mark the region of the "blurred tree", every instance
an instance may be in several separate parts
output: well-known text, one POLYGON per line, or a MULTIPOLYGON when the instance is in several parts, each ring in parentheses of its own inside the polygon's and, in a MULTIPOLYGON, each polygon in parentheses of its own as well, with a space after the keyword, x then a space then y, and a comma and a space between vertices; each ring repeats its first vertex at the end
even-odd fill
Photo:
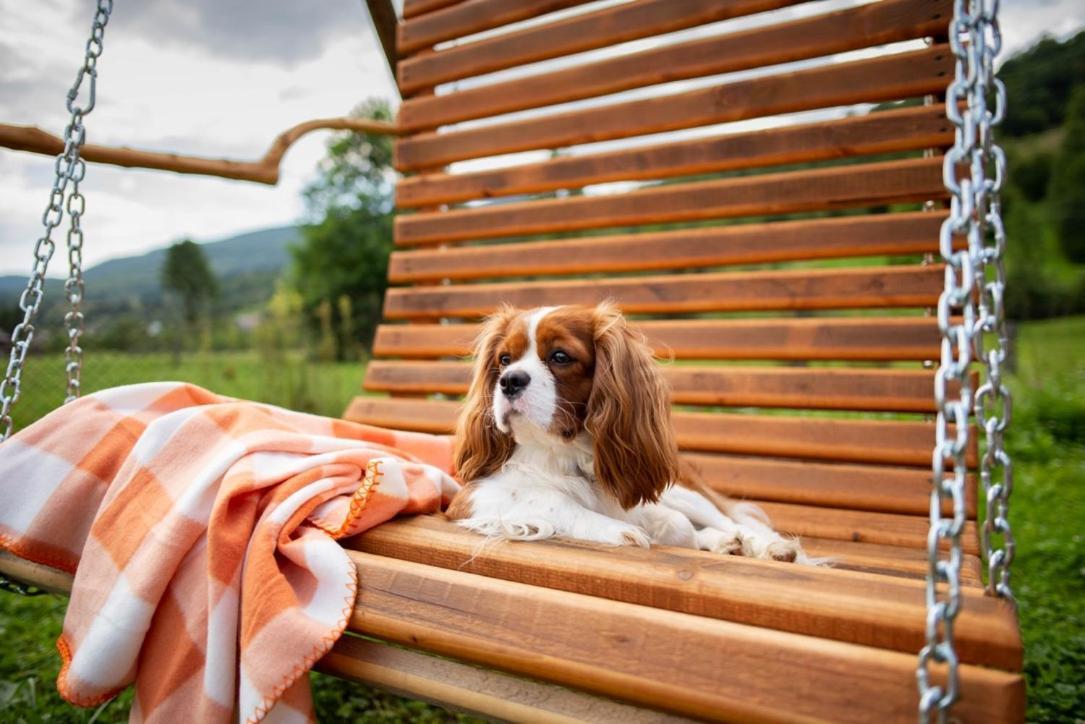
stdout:
POLYGON ((1075 88, 1085 84, 1085 30, 1063 42, 1047 37, 1027 50, 1006 61, 997 72, 1006 86, 1009 100, 1005 119, 1000 130, 1010 136, 1021 136, 1040 132, 1060 126, 1066 116, 1068 101, 1075 88))
POLYGON ((219 294, 217 281, 204 253, 198 244, 187 239, 170 246, 160 271, 160 279, 164 289, 174 294, 180 302, 184 319, 189 325, 197 322, 204 312, 209 310, 210 302, 219 294))
POLYGON ((200 246, 187 239, 170 246, 160 270, 160 278, 163 289, 178 299, 184 330, 172 330, 175 361, 179 359, 185 341, 201 333, 200 320, 211 315, 213 310, 212 303, 218 293, 217 281, 204 253, 200 246))
POLYGON ((1052 155, 1042 151, 1037 151, 1027 155, 1011 155, 1008 160, 1009 166, 1012 170, 1011 181, 1022 193, 1029 202, 1037 202, 1045 198, 1047 194, 1052 164, 1052 155))
POLYGON ((1068 105, 1063 138, 1057 155, 1053 163, 1050 190, 1051 209, 1062 251, 1070 261, 1079 264, 1085 263, 1085 85, 1081 85, 1074 92, 1068 105))
MULTIPOLYGON (((304 190, 309 222, 303 228, 303 243, 291 250, 294 258, 293 284, 301 296, 315 337, 323 339, 322 330, 326 328, 344 330, 343 334, 332 334, 336 358, 343 359, 356 355, 359 343, 367 348, 380 318, 386 284, 387 262, 392 246, 392 142, 388 137, 362 133, 337 134, 328 144, 327 156, 318 167, 318 178, 304 190), (345 296, 350 300, 345 306, 339 300, 345 296)), ((356 108, 351 115, 383 121, 391 121, 392 115, 386 100, 369 99, 356 108)))

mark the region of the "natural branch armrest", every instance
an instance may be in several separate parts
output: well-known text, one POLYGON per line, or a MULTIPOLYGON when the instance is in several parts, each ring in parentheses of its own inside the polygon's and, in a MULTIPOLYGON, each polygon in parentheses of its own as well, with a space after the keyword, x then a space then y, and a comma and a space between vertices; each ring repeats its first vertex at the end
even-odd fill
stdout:
MULTIPOLYGON (((206 158, 90 144, 85 144, 80 154, 85 160, 122 166, 173 171, 179 173, 207 175, 250 181, 274 185, 278 182, 280 162, 288 148, 302 136, 312 131, 326 129, 390 135, 398 135, 400 131, 394 124, 364 119, 346 118, 313 119, 301 123, 278 135, 263 158, 251 162, 206 158)), ((63 151, 63 140, 34 126, 0 124, 0 146, 47 155, 57 155, 63 151)))
POLYGON ((8 551, 0 550, 0 574, 49 592, 66 594, 71 591, 73 576, 69 573, 38 563, 23 559, 8 551))

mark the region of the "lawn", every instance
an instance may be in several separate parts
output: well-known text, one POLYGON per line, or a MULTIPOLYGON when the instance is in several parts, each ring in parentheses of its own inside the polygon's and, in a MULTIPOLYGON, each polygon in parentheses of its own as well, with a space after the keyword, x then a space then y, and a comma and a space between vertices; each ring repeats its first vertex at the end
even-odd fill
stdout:
MULTIPOLYGON (((1010 382, 1016 400, 1009 447, 1015 463, 1015 485, 1011 516, 1018 547, 1012 580, 1019 599, 1029 688, 1029 720, 1036 722, 1080 721, 1085 708, 1085 541, 1081 523, 1085 520, 1085 321, 1085 317, 1021 325, 1017 338, 1016 371, 1010 382)), ((88 357, 87 390, 118 383, 158 379, 184 379, 227 394, 333 415, 339 414, 363 377, 363 365, 308 364, 296 357, 270 363, 254 354, 195 357, 175 368, 167 355, 135 359, 121 355, 99 354, 88 357)), ((96 710, 77 710, 61 702, 53 687, 58 661, 53 646, 63 614, 65 600, 48 596, 29 599, 0 594, 0 720, 16 722, 63 722, 120 721, 127 718, 127 697, 96 710)), ((319 718, 324 721, 350 720, 366 722, 447 721, 454 716, 439 709, 313 674, 319 718)), ((59 400, 64 368, 59 358, 33 359, 20 419, 42 413, 59 400)))

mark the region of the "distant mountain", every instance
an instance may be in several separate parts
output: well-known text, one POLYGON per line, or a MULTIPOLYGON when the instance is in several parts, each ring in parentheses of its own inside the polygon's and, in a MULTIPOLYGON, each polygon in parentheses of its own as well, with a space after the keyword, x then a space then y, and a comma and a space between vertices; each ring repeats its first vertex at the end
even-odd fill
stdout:
MULTIPOLYGON (((228 287, 231 278, 259 276, 274 279, 290 262, 289 246, 300 241, 300 229, 294 226, 271 228, 242 234, 223 240, 201 244, 212 268, 224 287, 228 287)), ((158 273, 169 247, 162 247, 141 255, 105 261, 87 269, 85 275, 88 292, 88 300, 113 306, 117 302, 138 300, 144 304, 155 304, 162 299, 158 273)), ((21 293, 27 281, 24 276, 0 276, 0 300, 9 300, 21 293)), ((47 299, 54 301, 63 294, 63 281, 49 279, 46 288, 47 299)), ((61 263, 62 250, 58 250, 55 262, 61 263)))

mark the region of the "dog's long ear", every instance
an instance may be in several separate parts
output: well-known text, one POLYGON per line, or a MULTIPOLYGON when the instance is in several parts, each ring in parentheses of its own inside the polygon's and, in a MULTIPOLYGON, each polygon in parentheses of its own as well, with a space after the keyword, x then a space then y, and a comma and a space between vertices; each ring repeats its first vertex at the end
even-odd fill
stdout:
POLYGON ((596 359, 592 390, 588 402, 586 428, 594 440, 594 469, 597 480, 627 509, 639 503, 656 501, 667 485, 678 478, 679 460, 671 422, 669 390, 643 337, 631 329, 615 306, 603 303, 595 311, 594 339, 596 359))
POLYGON ((467 483, 495 472, 502 466, 512 453, 514 446, 513 438, 498 429, 493 418, 492 406, 494 389, 499 372, 496 359, 497 349, 503 338, 509 324, 516 315, 516 311, 510 307, 504 307, 487 319, 475 344, 473 378, 458 423, 454 453, 455 472, 462 482, 467 483))

